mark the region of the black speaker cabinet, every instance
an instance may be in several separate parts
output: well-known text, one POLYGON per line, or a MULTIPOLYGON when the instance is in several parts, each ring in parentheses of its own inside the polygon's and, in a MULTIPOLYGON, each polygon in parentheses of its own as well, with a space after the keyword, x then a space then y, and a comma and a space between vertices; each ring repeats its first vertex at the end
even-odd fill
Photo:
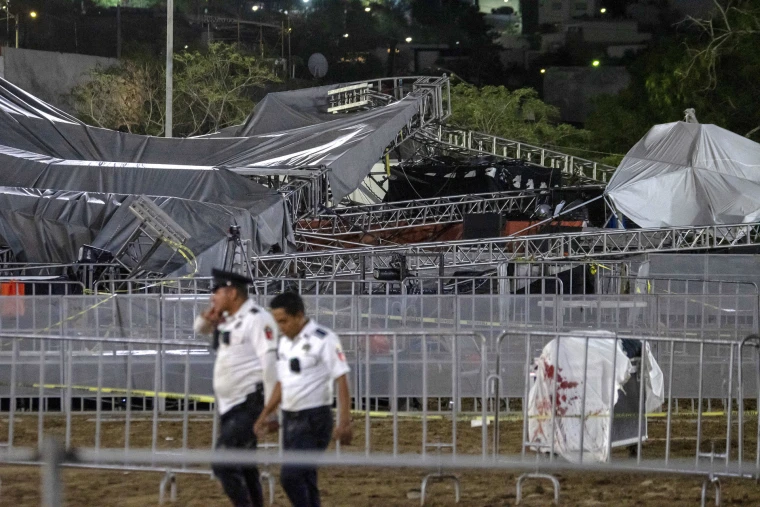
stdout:
POLYGON ((478 214, 465 214, 463 217, 463 239, 479 239, 500 237, 504 224, 503 219, 500 213, 480 213, 478 214))

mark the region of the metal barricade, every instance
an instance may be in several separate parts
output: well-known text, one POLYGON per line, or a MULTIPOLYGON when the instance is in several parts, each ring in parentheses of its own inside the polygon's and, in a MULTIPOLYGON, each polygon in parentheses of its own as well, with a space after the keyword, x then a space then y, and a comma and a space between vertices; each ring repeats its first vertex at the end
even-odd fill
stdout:
MULTIPOLYGON (((190 425, 206 429, 194 429, 192 446, 211 447, 216 424, 211 412, 214 406, 211 385, 212 358, 205 343, 179 340, 169 343, 157 340, 134 338, 75 337, 63 335, 31 335, 3 332, 0 336, 1 407, 8 415, 6 448, 35 444, 41 446, 45 435, 57 435, 68 449, 74 446, 91 446, 95 448, 151 449, 154 453, 185 451, 191 447, 190 425), (29 427, 30 413, 36 413, 35 429, 29 427), (112 431, 113 426, 121 427, 123 431, 112 431), (23 412, 23 424, 18 421, 23 412)), ((124 467, 135 466, 125 462, 124 467)))
MULTIPOLYGON (((748 399, 756 404, 760 390, 760 338, 756 335, 732 341, 676 337, 595 334, 579 330, 569 333, 537 331, 505 332, 499 337, 496 355, 496 372, 491 376, 497 400, 511 396, 521 398, 522 458, 526 460, 529 449, 547 454, 545 461, 551 463, 561 454, 579 466, 600 460, 608 464, 631 459, 612 451, 615 446, 629 447, 629 452, 640 465, 644 457, 664 464, 664 471, 685 473, 706 466, 709 472, 703 491, 703 500, 708 482, 713 485, 719 476, 760 476, 760 448, 756 435, 748 435, 746 430, 760 424, 760 416, 755 410, 748 419, 745 410, 748 399), (696 399, 693 412, 677 411, 678 398, 696 399), (679 434, 674 434, 675 422, 685 417, 695 424, 678 425, 679 434), (656 422, 652 439, 647 427, 647 420, 656 422), (693 459, 694 467, 684 469, 682 459, 693 459), (598 363, 600 350, 606 350, 605 363, 598 363), (645 408, 652 400, 657 407, 649 414, 645 408), (710 407, 710 402, 718 402, 718 412, 710 407), (733 433, 738 419, 738 439, 733 433), (663 389, 656 397, 660 381, 663 389), (752 346, 752 353, 748 355, 745 349, 752 346)), ((500 429, 501 403, 495 403, 493 453, 495 458, 500 456, 500 429)))
MULTIPOLYGON (((64 326, 60 335, 27 335, 17 332, 0 333, 0 384, 8 387, 0 396, 8 410, 8 437, 0 461, 24 455, 24 461, 39 460, 41 455, 27 453, 23 446, 45 448, 44 435, 56 434, 71 453, 57 454, 46 448, 54 467, 69 464, 107 468, 208 473, 208 468, 194 465, 231 460, 241 463, 311 463, 366 466, 412 466, 434 471, 423 479, 423 493, 430 481, 460 479, 450 471, 472 468, 530 471, 518 480, 518 498, 525 479, 550 479, 559 470, 627 471, 705 476, 704 495, 709 486, 720 488, 719 477, 760 477, 760 462, 756 428, 759 416, 753 410, 760 390, 760 338, 756 335, 732 341, 645 335, 593 335, 586 332, 510 331, 500 334, 494 358, 488 338, 476 332, 436 329, 342 332, 345 355, 351 367, 352 406, 363 423, 358 453, 342 448, 318 457, 278 451, 242 454, 209 452, 216 429, 212 416, 194 417, 192 405, 209 402, 204 410, 210 410, 211 356, 199 340, 161 341, 137 338, 73 337, 64 326), (587 393, 599 375, 590 353, 597 340, 605 340, 615 351, 623 340, 638 340, 642 350, 638 374, 628 371, 636 379, 600 384, 599 394, 612 401, 620 384, 628 387, 631 404, 623 415, 632 421, 633 457, 620 453, 611 434, 603 443, 607 460, 599 464, 588 451, 590 439, 586 430, 595 420, 614 429, 619 414, 613 403, 607 411, 588 412, 595 407, 587 393), (553 394, 543 413, 547 439, 537 441, 527 429, 536 415, 529 410, 534 359, 549 351, 556 358, 574 340, 578 377, 571 378, 559 360, 544 378, 553 394), (558 459, 554 452, 561 450, 554 434, 570 418, 579 434, 579 457, 574 463, 558 459), (655 360, 662 367, 662 409, 646 413, 648 381, 655 360), (518 452, 502 452, 501 428, 522 428, 518 452), (570 406, 556 394, 561 384, 576 382, 580 399, 570 406), (467 430, 480 436, 478 447, 460 445, 460 433, 475 420, 481 427, 467 430), (521 399, 521 409, 504 420, 501 404, 505 395, 521 399), (694 413, 676 412, 676 399, 693 397, 697 401, 694 413), (375 416, 391 417, 390 437, 374 430, 382 423, 375 416), (549 451, 545 460, 528 454, 533 447, 549 451), (412 432, 420 437, 411 441, 399 438, 412 432), (722 407, 717 415, 708 405, 711 401, 722 407), (493 429, 493 446, 489 448, 489 421, 493 429), (495 392, 489 392, 487 381, 494 382, 495 392)), ((629 358, 615 354, 608 367, 614 373, 629 358)), ((165 485, 174 484, 168 474, 165 485)))

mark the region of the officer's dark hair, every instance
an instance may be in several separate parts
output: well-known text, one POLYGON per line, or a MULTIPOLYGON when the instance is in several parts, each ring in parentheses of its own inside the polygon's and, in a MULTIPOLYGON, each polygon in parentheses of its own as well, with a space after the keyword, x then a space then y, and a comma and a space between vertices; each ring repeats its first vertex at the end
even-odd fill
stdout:
POLYGON ((300 313, 305 315, 305 306, 303 300, 299 294, 292 292, 285 292, 278 295, 273 298, 270 303, 270 307, 272 310, 282 308, 289 316, 296 316, 300 313))
POLYGON ((244 285, 237 284, 233 284, 232 287, 236 293, 237 298, 246 299, 248 298, 248 287, 244 285))

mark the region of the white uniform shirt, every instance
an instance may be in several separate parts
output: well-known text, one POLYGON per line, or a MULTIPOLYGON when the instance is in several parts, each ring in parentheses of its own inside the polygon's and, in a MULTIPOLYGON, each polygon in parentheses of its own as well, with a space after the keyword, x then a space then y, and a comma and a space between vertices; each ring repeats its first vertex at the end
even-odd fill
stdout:
POLYGON ((265 362, 275 362, 277 343, 276 324, 271 314, 248 299, 235 314, 227 317, 217 328, 219 332, 219 346, 214 367, 213 386, 219 413, 223 414, 236 405, 245 401, 247 395, 256 391, 256 383, 265 382, 265 398, 269 398, 275 382, 274 376, 275 368, 265 362), (266 379, 268 365, 272 378, 266 379))
POLYGON ((282 392, 281 409, 288 411, 299 411, 332 404, 335 380, 350 371, 342 349, 339 337, 332 331, 311 320, 309 320, 299 334, 292 340, 286 337, 280 339, 278 350, 277 372, 282 392), (300 365, 300 372, 292 372, 290 361, 296 357, 300 365))

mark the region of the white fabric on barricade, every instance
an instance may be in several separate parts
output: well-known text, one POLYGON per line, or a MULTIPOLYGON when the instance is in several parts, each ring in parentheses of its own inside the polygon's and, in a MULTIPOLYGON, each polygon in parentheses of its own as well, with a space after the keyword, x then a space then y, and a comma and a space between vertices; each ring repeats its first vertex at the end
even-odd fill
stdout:
MULTIPOLYGON (((585 388, 585 407, 583 406, 584 388, 584 377, 583 370, 586 339, 578 337, 560 337, 558 342, 556 338, 544 347, 541 355, 536 361, 535 381, 530 390, 528 404, 529 429, 528 438, 530 443, 543 450, 548 450, 552 444, 552 387, 556 378, 556 395, 554 433, 553 443, 555 452, 572 462, 580 462, 581 436, 582 425, 585 433, 583 439, 584 458, 603 462, 609 460, 607 444, 610 435, 610 411, 618 400, 619 392, 630 377, 633 369, 631 361, 623 351, 620 340, 615 344, 614 333, 600 332, 584 332, 584 336, 594 336, 588 340, 585 388)), ((660 406, 663 399, 663 375, 647 345, 645 380, 646 397, 645 410, 650 411, 660 406)))

